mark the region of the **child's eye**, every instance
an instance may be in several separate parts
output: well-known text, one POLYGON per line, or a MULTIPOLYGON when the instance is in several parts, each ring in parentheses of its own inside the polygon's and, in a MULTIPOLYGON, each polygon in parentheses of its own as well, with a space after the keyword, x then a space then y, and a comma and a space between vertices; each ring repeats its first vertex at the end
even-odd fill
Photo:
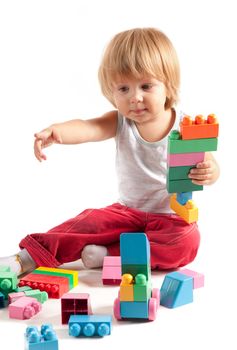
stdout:
POLYGON ((146 83, 147 84, 143 84, 142 87, 143 90, 148 90, 152 88, 152 84, 146 83))
POLYGON ((123 93, 128 91, 130 89, 126 86, 123 86, 118 89, 118 90, 123 93))

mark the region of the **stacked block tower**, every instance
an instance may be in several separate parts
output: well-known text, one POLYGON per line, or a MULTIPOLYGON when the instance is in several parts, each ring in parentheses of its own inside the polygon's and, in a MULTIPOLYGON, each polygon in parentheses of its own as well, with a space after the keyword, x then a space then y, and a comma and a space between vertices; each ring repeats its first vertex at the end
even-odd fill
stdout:
POLYGON ((156 314, 160 301, 160 294, 159 289, 152 289, 150 259, 150 247, 149 242, 145 233, 123 233, 120 237, 120 243, 121 265, 122 275, 119 293, 117 298, 114 303, 114 313, 116 320, 132 318, 153 320, 156 318, 156 314))
POLYGON ((190 223, 194 222, 198 220, 198 209, 192 200, 192 192, 203 190, 203 186, 194 184, 188 176, 190 170, 195 167, 197 163, 204 161, 205 156, 205 152, 217 151, 217 140, 219 129, 219 125, 216 117, 214 114, 210 114, 206 119, 201 115, 197 115, 194 120, 188 116, 184 116, 180 123, 180 130, 173 130, 169 136, 168 143, 168 162, 167 185, 167 189, 169 193, 173 193, 170 200, 171 209, 173 210, 186 221, 190 223))

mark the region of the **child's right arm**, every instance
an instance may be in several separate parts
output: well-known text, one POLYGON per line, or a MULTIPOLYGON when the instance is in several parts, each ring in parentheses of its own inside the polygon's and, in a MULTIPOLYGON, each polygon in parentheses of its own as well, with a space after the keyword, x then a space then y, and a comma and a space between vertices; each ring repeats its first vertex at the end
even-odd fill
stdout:
POLYGON ((54 124, 45 129, 40 132, 35 134, 34 148, 34 152, 36 157, 39 161, 46 160, 46 155, 41 151, 45 148, 50 146, 55 143, 64 144, 78 144, 88 142, 93 142, 105 140, 113 137, 116 135, 117 125, 117 111, 112 111, 107 113, 100 117, 87 120, 78 119, 67 121, 63 123, 54 124))

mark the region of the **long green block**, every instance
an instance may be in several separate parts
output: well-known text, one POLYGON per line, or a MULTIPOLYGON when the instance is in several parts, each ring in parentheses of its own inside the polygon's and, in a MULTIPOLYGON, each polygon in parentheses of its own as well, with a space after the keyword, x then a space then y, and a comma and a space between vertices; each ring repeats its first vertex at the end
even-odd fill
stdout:
POLYGON ((64 277, 68 278, 69 282, 69 285, 70 289, 74 288, 73 281, 73 275, 65 273, 61 273, 49 271, 39 270, 35 269, 37 270, 35 270, 30 273, 34 274, 38 274, 43 275, 64 277))
POLYGON ((171 139, 169 136, 168 149, 168 153, 172 154, 185 153, 203 152, 216 151, 217 149, 217 142, 218 142, 217 138, 211 138, 199 139, 187 140, 177 139, 179 140, 171 139))
POLYGON ((169 167, 168 170, 167 177, 167 181, 177 180, 181 180, 189 178, 188 177, 188 175, 191 169, 195 167, 196 166, 193 165, 189 166, 185 166, 169 167))
POLYGON ((199 185, 193 184, 191 180, 174 180, 167 182, 167 191, 170 193, 190 192, 194 191, 198 191, 203 190, 203 186, 199 185))

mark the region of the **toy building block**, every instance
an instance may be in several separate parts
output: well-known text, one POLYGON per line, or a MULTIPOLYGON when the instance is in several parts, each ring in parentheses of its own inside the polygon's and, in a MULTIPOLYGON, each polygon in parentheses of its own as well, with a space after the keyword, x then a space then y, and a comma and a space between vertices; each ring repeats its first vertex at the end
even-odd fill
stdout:
POLYGON ((119 285, 121 281, 121 257, 119 256, 105 256, 104 259, 103 263, 102 276, 102 281, 104 285, 119 285))
POLYGON ((201 273, 196 272, 192 270, 188 269, 185 268, 178 271, 178 272, 191 277, 193 278, 193 289, 200 288, 204 286, 204 275, 201 273))
POLYGON ((38 289, 41 291, 46 291, 48 294, 49 298, 61 298, 62 295, 69 291, 69 282, 68 278, 64 277, 52 276, 36 274, 31 273, 20 279, 20 281, 19 286, 23 286, 27 285, 33 289, 38 289))
POLYGON ((8 267, 2 267, 2 269, 0 272, 0 291, 4 296, 6 300, 8 295, 8 294, 14 290, 17 286, 18 281, 17 276, 15 272, 11 272, 8 267))
POLYGON ((177 193, 176 200, 177 200, 179 204, 184 205, 186 204, 188 200, 192 200, 192 192, 180 192, 182 193, 177 193))
POLYGON ((196 164, 203 161, 205 157, 205 153, 203 152, 191 152, 187 153, 178 153, 168 154, 167 161, 168 166, 171 167, 192 166, 192 167, 196 166, 196 164))
POLYGON ((23 292, 14 292, 9 294, 8 296, 9 304, 20 298, 24 296, 32 297, 36 299, 36 300, 42 304, 46 301, 48 300, 48 293, 44 291, 42 292, 38 289, 33 290, 32 288, 31 290, 27 290, 23 292))
POLYGON ((174 132, 173 130, 168 138, 169 142, 168 143, 168 153, 173 154, 185 153, 196 152, 207 152, 216 151, 217 149, 217 145, 218 139, 216 138, 193 139, 191 140, 183 140, 181 139, 181 135, 178 131, 174 130, 174 132))
POLYGON ((188 175, 191 169, 195 167, 195 165, 190 165, 186 166, 172 166, 168 167, 167 181, 176 180, 180 180, 187 179, 188 177, 188 175))
POLYGON ((180 128, 181 136, 183 140, 191 139, 212 138, 218 138, 219 126, 216 116, 214 114, 210 114, 206 119, 201 115, 197 115, 193 121, 192 118, 188 116, 184 116, 181 122, 180 123, 180 128))
POLYGON ((120 286, 120 301, 134 301, 134 295, 133 280, 133 276, 130 274, 126 274, 122 275, 122 280, 120 286))
POLYGON ((31 290, 33 289, 26 285, 24 286, 17 286, 17 287, 15 290, 14 288, 14 292, 24 292, 30 290, 31 290))
POLYGON ((0 308, 4 308, 5 306, 5 300, 4 296, 0 291, 0 308))
POLYGON ((111 330, 112 318, 110 315, 71 315, 69 321, 68 325, 69 327, 69 335, 76 337, 82 336, 89 337, 95 337, 93 336, 102 337, 111 334, 111 330))
POLYGON ((122 282, 121 282, 119 294, 114 303, 114 315, 117 320, 131 318, 141 318, 151 320, 155 320, 157 311, 159 304, 159 291, 151 288, 150 248, 149 242, 145 233, 122 233, 120 236, 120 247, 122 271, 122 282))
POLYGON ((29 319, 35 315, 41 310, 42 306, 35 298, 27 297, 26 298, 25 296, 18 299, 9 305, 9 317, 11 318, 24 320, 22 319, 29 319))
POLYGON ((170 193, 191 192, 196 191, 201 191, 203 190, 203 186, 194 184, 191 179, 185 179, 183 180, 174 180, 167 182, 167 191, 170 193))
POLYGON ((133 287, 134 291, 134 301, 147 301, 151 298, 152 292, 151 280, 147 281, 146 276, 142 274, 137 274, 135 277, 135 282, 133 287))
POLYGON ((62 324, 67 324, 71 315, 81 315, 79 314, 85 315, 92 314, 92 310, 91 305, 90 298, 89 294, 85 293, 67 293, 62 296, 61 301, 61 320, 62 324))
POLYGON ((0 265, 0 275, 2 271, 3 272, 10 272, 11 271, 10 266, 4 265, 0 265))
POLYGON ((36 326, 29 326, 26 328, 25 339, 25 350, 58 350, 58 338, 55 332, 50 324, 44 324, 41 326, 41 330, 40 332, 36 326))
POLYGON ((32 272, 32 273, 39 274, 45 274, 51 276, 67 277, 69 280, 69 282, 70 290, 78 285, 78 271, 76 271, 65 269, 55 268, 43 267, 39 267, 33 271, 32 272))
POLYGON ((177 198, 176 194, 175 194, 171 196, 170 201, 170 206, 173 211, 178 215, 183 218, 186 222, 190 223, 195 222, 198 220, 198 208, 197 208, 192 200, 188 200, 186 204, 185 205, 181 205, 177 200, 177 198))
POLYGON ((160 294, 160 304, 168 308, 175 308, 193 302, 193 278, 178 272, 173 272, 166 275, 161 287, 160 294))

